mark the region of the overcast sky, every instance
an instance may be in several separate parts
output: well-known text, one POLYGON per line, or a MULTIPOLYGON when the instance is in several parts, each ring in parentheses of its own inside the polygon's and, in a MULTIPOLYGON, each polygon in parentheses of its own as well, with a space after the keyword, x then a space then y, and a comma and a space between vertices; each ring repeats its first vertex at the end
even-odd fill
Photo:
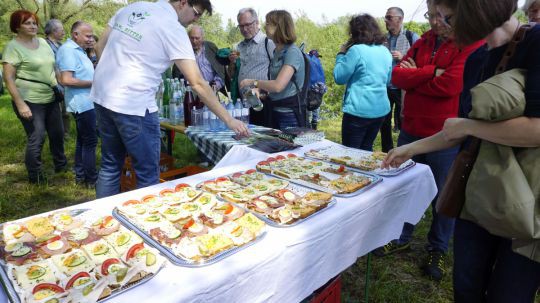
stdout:
MULTIPOLYGON (((264 19, 265 14, 274 9, 285 9, 292 13, 294 17, 298 12, 303 11, 307 14, 309 18, 317 23, 324 23, 325 19, 330 22, 341 16, 349 14, 368 13, 376 17, 383 17, 388 7, 397 6, 401 7, 405 13, 405 21, 425 21, 423 14, 427 11, 425 3, 425 0, 327 0, 323 1, 319 0, 211 0, 215 10, 223 16, 223 22, 226 23, 228 19, 233 19, 236 23, 236 16, 240 8, 247 7, 253 7, 258 13, 261 19, 264 19)), ((524 0, 519 0, 520 6, 524 3, 524 0)))

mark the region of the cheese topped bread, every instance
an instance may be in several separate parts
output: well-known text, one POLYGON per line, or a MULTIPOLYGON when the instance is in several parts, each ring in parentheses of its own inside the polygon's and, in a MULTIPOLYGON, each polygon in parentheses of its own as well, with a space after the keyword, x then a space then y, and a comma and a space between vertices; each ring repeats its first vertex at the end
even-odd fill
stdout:
POLYGON ((100 240, 90 243, 86 245, 82 246, 82 248, 90 258, 92 262, 98 265, 102 263, 106 260, 112 258, 119 258, 116 252, 104 239, 100 239, 100 240))
POLYGON ((34 237, 39 238, 51 234, 55 229, 51 222, 48 218, 42 217, 37 217, 29 220, 25 222, 25 225, 28 230, 34 237))
POLYGON ((79 272, 83 271, 88 272, 92 271, 95 267, 95 265, 83 251, 78 249, 75 249, 70 252, 65 254, 57 255, 52 256, 51 258, 56 267, 62 271, 65 275, 70 276, 79 272))
POLYGON ((15 267, 13 268, 13 272, 18 285, 20 287, 23 289, 32 289, 36 285, 42 283, 56 283, 57 280, 53 265, 47 260, 37 262, 15 267))

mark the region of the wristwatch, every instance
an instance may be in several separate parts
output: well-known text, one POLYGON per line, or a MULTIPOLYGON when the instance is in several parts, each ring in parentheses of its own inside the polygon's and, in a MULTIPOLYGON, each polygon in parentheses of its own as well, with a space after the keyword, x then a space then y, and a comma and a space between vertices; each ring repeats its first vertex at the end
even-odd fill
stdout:
POLYGON ((258 88, 258 80, 254 80, 253 84, 255 88, 258 88))

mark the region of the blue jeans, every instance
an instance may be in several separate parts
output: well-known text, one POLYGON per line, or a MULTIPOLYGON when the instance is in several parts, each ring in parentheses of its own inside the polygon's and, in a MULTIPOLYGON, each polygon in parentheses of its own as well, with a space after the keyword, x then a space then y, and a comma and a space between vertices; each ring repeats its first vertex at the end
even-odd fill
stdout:
POLYGON ((41 154, 46 135, 48 135, 49 141, 49 146, 54 164, 55 170, 64 169, 67 165, 67 159, 64 152, 64 131, 62 123, 62 118, 60 106, 57 102, 53 102, 45 104, 37 104, 25 101, 32 113, 32 118, 29 120, 21 117, 14 103, 12 105, 17 116, 21 122, 25 131, 27 138, 27 142, 25 156, 25 165, 30 179, 35 179, 42 170, 41 154))
POLYGON ((310 112, 311 114, 311 124, 317 124, 319 122, 320 118, 320 107, 310 112))
POLYGON ((101 151, 102 155, 101 164, 96 189, 96 194, 97 198, 101 198, 113 195, 120 192, 120 182, 121 172, 127 153, 131 156, 137 180, 137 188, 142 188, 159 183, 160 132, 159 121, 157 112, 151 113, 147 111, 144 117, 123 114, 114 112, 95 103, 95 107, 98 124, 98 128, 102 142, 101 151))
POLYGON ((96 128, 96 113, 94 109, 79 113, 72 113, 76 123, 77 134, 75 154, 75 164, 74 166, 76 181, 91 184, 95 184, 97 180, 96 159, 96 147, 98 142, 96 128))
POLYGON ((457 218, 455 227, 454 246, 454 268, 453 272, 454 294, 454 299, 456 303, 467 302, 495 302, 530 303, 534 302, 535 294, 540 285, 540 263, 534 261, 511 251, 511 240, 493 235, 475 223, 457 218))
POLYGON ((278 120, 277 121, 278 127, 280 130, 284 130, 285 128, 292 127, 297 127, 300 125, 299 124, 294 113, 295 112, 282 112, 274 111, 273 113, 274 119, 278 120))
POLYGON ((342 121, 342 144, 349 147, 370 151, 373 149, 373 143, 382 124, 385 118, 384 116, 379 118, 363 118, 344 113, 342 121))
MULTIPOLYGON (((420 155, 413 157, 416 162, 428 165, 433 173, 438 191, 440 191, 444 185, 448 172, 458 152, 458 147, 455 147, 420 155)), ((448 244, 453 232, 454 228, 455 219, 447 217, 436 212, 435 206, 437 199, 437 195, 431 203, 432 209, 432 223, 428 235, 429 249, 435 250, 446 253, 448 249, 448 244)), ((399 241, 402 244, 410 241, 414 230, 414 225, 405 222, 399 241)), ((410 135, 402 130, 399 135, 398 140, 398 147, 421 139, 423 138, 410 135)))

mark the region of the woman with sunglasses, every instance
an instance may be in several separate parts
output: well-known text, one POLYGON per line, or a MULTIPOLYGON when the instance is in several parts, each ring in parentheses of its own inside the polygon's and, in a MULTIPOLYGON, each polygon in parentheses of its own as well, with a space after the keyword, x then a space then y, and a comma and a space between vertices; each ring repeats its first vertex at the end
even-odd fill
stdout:
POLYGON ((67 161, 64 151, 64 131, 62 123, 62 114, 58 103, 54 101, 54 93, 52 87, 57 84, 54 69, 55 58, 52 50, 44 39, 37 37, 39 19, 34 13, 24 10, 19 10, 12 13, 10 19, 10 30, 17 35, 5 47, 2 61, 4 69, 4 76, 8 90, 12 98, 12 103, 16 114, 23 126, 27 136, 27 143, 25 157, 25 163, 30 183, 46 184, 46 177, 42 169, 41 154, 45 139, 48 134, 50 149, 52 154, 56 173, 66 170, 67 161))
POLYGON ((276 45, 273 58, 270 63, 269 70, 270 80, 265 80, 245 79, 241 81, 240 87, 255 86, 256 88, 268 92, 269 101, 265 103, 265 125, 282 130, 289 127, 306 126, 307 118, 307 110, 305 101, 299 98, 305 79, 305 64, 302 52, 294 43, 296 40, 296 36, 294 22, 290 13, 284 10, 275 10, 270 12, 266 16, 265 28, 268 36, 276 45))
MULTIPOLYGON (((528 70, 524 89, 526 104, 523 116, 498 122, 486 122, 467 118, 472 106, 471 88, 494 75, 508 45, 520 27, 520 23, 513 15, 517 8, 517 0, 435 0, 441 18, 453 28, 457 42, 463 46, 485 37, 487 43, 471 54, 466 62, 464 74, 464 88, 460 98, 460 118, 450 118, 445 121, 442 131, 432 136, 397 148, 391 151, 383 163, 384 167, 399 165, 413 156, 460 145, 470 136, 498 144, 515 147, 540 147, 540 92, 538 88, 540 81, 540 25, 536 26, 527 31, 523 40, 517 45, 516 50, 506 66, 506 70, 520 68, 528 70)), ((484 222, 470 220, 471 210, 476 207, 467 199, 460 216, 456 221, 454 236, 454 298, 456 302, 533 302, 540 283, 540 241, 530 241, 528 254, 513 247, 513 240, 492 234, 485 228, 481 226, 484 222)), ((482 212, 483 208, 475 211, 482 212)))

